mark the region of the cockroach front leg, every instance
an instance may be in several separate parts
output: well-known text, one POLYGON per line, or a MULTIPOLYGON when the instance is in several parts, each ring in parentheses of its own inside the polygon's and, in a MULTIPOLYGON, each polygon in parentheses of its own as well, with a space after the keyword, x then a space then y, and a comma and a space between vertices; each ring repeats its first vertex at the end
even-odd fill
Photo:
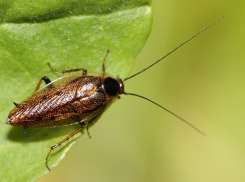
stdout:
POLYGON ((107 57, 109 52, 111 51, 108 49, 104 57, 102 64, 103 75, 105 75, 105 61, 107 57))

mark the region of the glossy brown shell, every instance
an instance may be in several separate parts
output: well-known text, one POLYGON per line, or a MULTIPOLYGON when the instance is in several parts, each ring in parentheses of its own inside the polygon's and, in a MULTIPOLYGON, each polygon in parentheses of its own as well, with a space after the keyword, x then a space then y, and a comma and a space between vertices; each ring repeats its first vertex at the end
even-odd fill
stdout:
POLYGON ((84 121, 88 121, 96 115, 101 114, 105 107, 113 101, 118 98, 118 94, 114 96, 109 95, 105 93, 103 86, 103 80, 102 75, 94 76, 73 75, 69 75, 58 79, 52 82, 36 92, 12 110, 9 115, 6 123, 16 127, 27 128, 33 128, 54 127, 70 125, 78 123, 84 121))

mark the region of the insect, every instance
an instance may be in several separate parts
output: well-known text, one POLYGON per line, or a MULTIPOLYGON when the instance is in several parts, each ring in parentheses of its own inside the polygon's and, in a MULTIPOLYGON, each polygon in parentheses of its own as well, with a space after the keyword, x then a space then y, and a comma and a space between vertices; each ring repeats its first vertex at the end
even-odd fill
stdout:
POLYGON ((76 134, 85 128, 88 130, 91 123, 99 116, 103 113, 106 108, 118 98, 120 94, 137 96, 146 100, 158 106, 186 123, 200 133, 204 135, 204 133, 182 118, 160 105, 145 97, 131 93, 126 93, 124 90, 124 82, 145 71, 159 62, 188 42, 224 18, 222 18, 210 25, 186 41, 157 61, 141 71, 125 79, 116 78, 106 73, 105 65, 105 61, 109 51, 108 50, 103 60, 102 67, 103 73, 98 73, 88 74, 86 69, 82 69, 84 68, 61 71, 55 69, 48 63, 49 67, 54 71, 63 73, 83 71, 80 74, 68 75, 51 82, 49 78, 45 76, 41 78, 33 94, 25 100, 19 104, 14 102, 15 107, 8 116, 6 123, 12 126, 22 128, 25 133, 27 128, 35 128, 60 127, 70 125, 79 124, 81 127, 75 131, 58 143, 50 148, 46 158, 46 166, 49 171, 48 159, 52 150, 64 143, 76 134), (47 85, 40 89, 42 81, 47 85))

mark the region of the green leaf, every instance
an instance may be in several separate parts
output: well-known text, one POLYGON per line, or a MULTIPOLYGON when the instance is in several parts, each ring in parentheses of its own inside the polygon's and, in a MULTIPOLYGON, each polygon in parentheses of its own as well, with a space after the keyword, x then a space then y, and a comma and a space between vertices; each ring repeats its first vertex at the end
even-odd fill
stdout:
MULTIPOLYGON (((0 130, 1 134, 0 141, 0 157, 1 170, 0 171, 1 181, 33 181, 49 171, 45 166, 45 158, 51 146, 53 146, 79 127, 80 126, 72 126, 59 128, 37 129, 27 129, 27 133, 23 133, 22 129, 18 128, 14 128, 4 123, 8 114, 14 107, 13 102, 19 103, 27 97, 32 94, 38 82, 42 76, 46 75, 53 80, 63 75, 52 72, 45 62, 49 61, 55 68, 60 70, 78 68, 82 67, 91 72, 102 72, 102 61, 107 49, 111 49, 105 63, 107 73, 124 78, 128 75, 131 68, 137 55, 142 48, 151 30, 152 20, 151 0, 132 0, 128 1, 124 0, 99 0, 81 1, 59 0, 52 2, 41 0, 29 2, 30 1, 8 1, 2 0, 0 3, 1 10, 0 25, 0 57, 1 77, 0 81, 2 94, 0 96, 1 107, 0 109, 1 125, 0 130)), ((74 140, 83 134, 81 133, 71 139, 65 144, 50 154, 49 165, 51 169, 61 160, 74 142, 74 140)))

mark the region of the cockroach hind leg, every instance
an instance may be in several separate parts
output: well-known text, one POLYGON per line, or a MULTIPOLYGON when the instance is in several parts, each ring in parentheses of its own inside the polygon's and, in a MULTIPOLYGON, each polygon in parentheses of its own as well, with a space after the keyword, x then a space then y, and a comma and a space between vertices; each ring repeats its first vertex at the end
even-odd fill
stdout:
POLYGON ((12 103, 17 107, 19 104, 15 102, 12 103))
POLYGON ((48 159, 50 155, 50 154, 52 151, 53 150, 58 147, 62 144, 69 140, 69 139, 79 132, 83 129, 85 125, 81 125, 81 128, 78 129, 69 135, 61 141, 55 145, 51 147, 48 154, 46 158, 46 166, 49 171, 51 171, 51 170, 48 165, 48 159))

